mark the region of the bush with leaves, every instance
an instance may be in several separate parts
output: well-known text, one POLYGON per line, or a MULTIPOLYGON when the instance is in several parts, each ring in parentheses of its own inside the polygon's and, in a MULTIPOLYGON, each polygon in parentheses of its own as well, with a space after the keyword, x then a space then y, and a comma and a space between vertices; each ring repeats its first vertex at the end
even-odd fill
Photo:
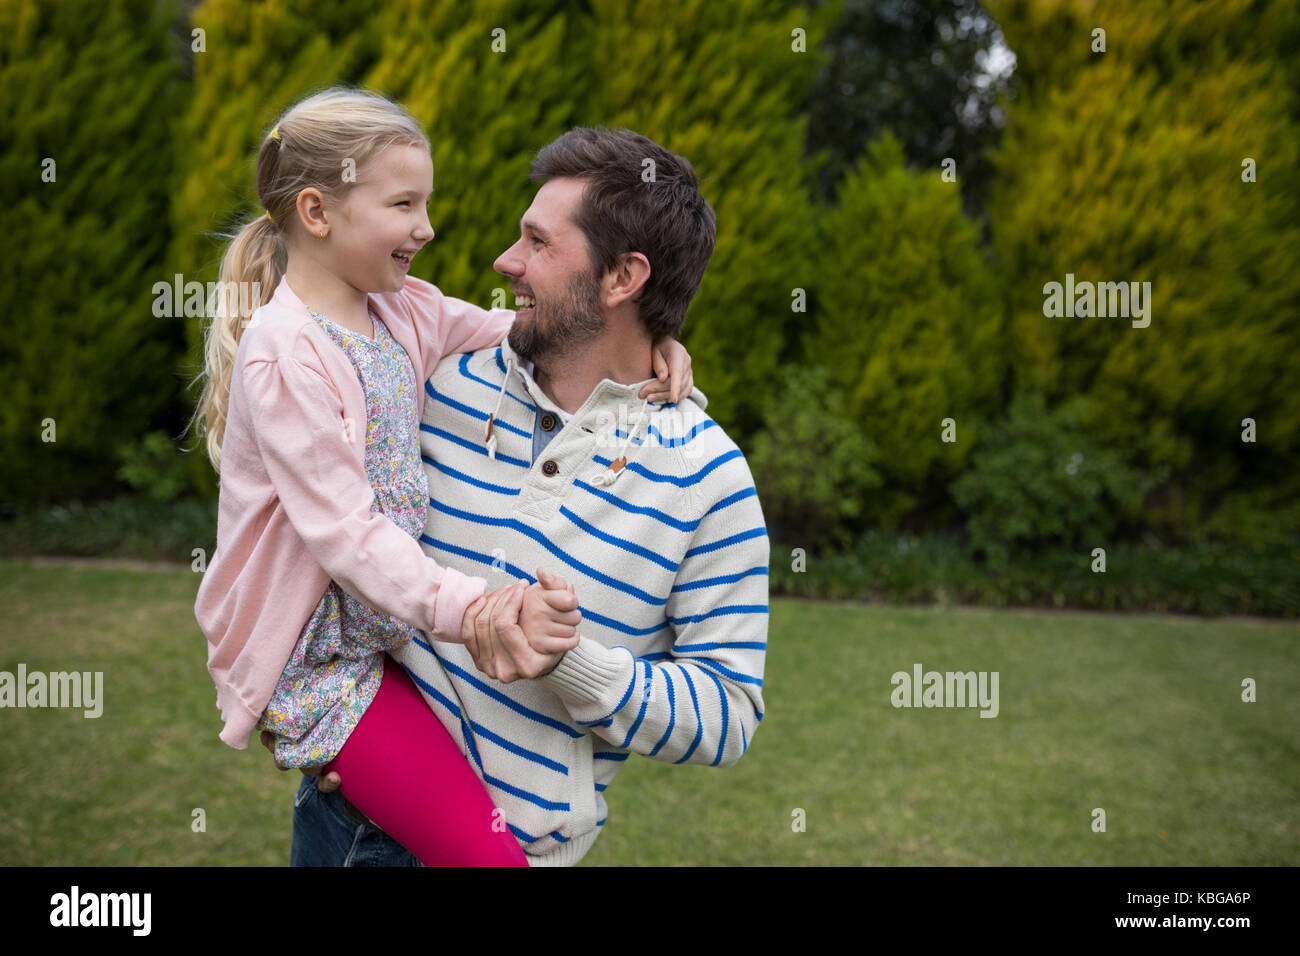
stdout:
POLYGON ((884 481, 872 463, 876 458, 876 449, 847 411, 847 400, 823 367, 784 369, 777 391, 768 398, 763 409, 765 426, 753 440, 754 451, 748 457, 770 534, 775 539, 820 551, 847 545, 864 514, 864 504, 884 481))
POLYGON ((172 121, 187 97, 173 33, 174 6, 149 0, 71 0, 61 3, 0 3, 0 201, 0 234, 6 241, 0 261, 0 312, 7 325, 0 347, 0 374, 5 400, 0 406, 0 507, 109 495, 114 489, 114 450, 154 427, 164 427, 182 387, 171 369, 185 348, 182 319, 155 314, 154 282, 171 278, 162 265, 169 236, 166 214, 174 166, 172 121))
POLYGON ((165 431, 152 431, 136 442, 120 446, 118 453, 121 464, 116 476, 151 500, 157 502, 173 502, 191 488, 186 460, 165 431))
POLYGON ((1141 474, 1114 453, 1096 445, 1080 427, 1087 410, 1087 400, 1075 397, 1049 412, 1042 396, 1018 393, 1002 421, 980 431, 981 437, 971 456, 971 467, 951 484, 951 495, 966 514, 970 543, 985 554, 991 564, 1001 566, 1042 549, 1087 549, 1108 544, 1125 522, 1136 517, 1145 493, 1163 479, 1163 473, 1141 474))

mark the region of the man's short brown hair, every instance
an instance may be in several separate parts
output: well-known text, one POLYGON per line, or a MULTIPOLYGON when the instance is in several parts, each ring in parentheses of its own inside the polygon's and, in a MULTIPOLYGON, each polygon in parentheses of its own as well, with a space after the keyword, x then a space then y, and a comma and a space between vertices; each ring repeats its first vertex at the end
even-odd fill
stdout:
POLYGON ((698 189, 698 180, 690 162, 629 129, 574 128, 543 148, 534 160, 530 178, 538 184, 554 178, 576 178, 586 183, 574 220, 584 234, 598 275, 608 273, 624 253, 641 252, 650 263, 650 275, 637 299, 641 320, 653 339, 678 335, 716 244, 716 215, 698 189))

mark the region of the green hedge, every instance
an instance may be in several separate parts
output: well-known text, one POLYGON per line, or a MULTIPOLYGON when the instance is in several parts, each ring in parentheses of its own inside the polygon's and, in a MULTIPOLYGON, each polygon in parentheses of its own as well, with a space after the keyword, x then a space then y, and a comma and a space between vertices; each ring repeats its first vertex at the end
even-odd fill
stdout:
POLYGON ((794 545, 773 543, 770 586, 773 594, 848 600, 1031 607, 1213 615, 1246 614, 1295 618, 1300 615, 1300 587, 1294 571, 1300 561, 1300 541, 1281 542, 1250 550, 1212 541, 1179 548, 1164 547, 1154 539, 1135 543, 1121 542, 1106 549, 1106 571, 1094 572, 1091 551, 1038 551, 1004 567, 993 567, 974 558, 964 536, 950 533, 893 536, 870 532, 851 550, 840 554, 803 556, 802 571, 795 570, 794 545))
POLYGON ((1171 468, 1168 487, 1147 501, 1146 522, 1163 535, 1181 535, 1209 520, 1224 495, 1244 492, 1300 500, 1300 285, 1300 90, 1294 81, 1300 10, 1293 2, 1189 4, 1180 1, 1040 4, 1020 1, 990 4, 1018 58, 1019 98, 1010 106, 990 217, 1012 332, 1009 342, 1017 384, 1045 394, 1053 405, 1075 395, 1089 398, 1086 429, 1102 445, 1125 449, 1139 468, 1171 468), (1131 318, 1045 316, 1045 284, 1077 281, 1150 282, 1149 326, 1134 327, 1131 318), (1255 420, 1257 441, 1242 441, 1243 419, 1255 420), (1106 30, 1106 52, 1093 52, 1093 30, 1106 30), (1255 162, 1255 182, 1244 181, 1246 159, 1255 162))
POLYGON ((181 69, 182 53, 171 31, 179 13, 171 6, 148 0, 71 0, 59 3, 0 3, 0 211, 6 253, 0 257, 0 313, 5 319, 0 368, 5 398, 0 407, 0 505, 113 495, 119 447, 175 416, 179 382, 172 370, 183 351, 184 329, 180 319, 153 314, 153 284, 163 279, 175 141, 173 122, 188 96, 181 69))

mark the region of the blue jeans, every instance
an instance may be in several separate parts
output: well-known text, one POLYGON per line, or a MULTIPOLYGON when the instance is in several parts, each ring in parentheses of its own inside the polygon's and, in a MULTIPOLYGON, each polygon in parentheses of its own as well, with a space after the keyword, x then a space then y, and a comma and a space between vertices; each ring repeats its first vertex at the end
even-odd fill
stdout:
POLYGON ((290 866, 330 867, 395 866, 399 867, 422 866, 419 860, 387 834, 371 825, 354 821, 342 809, 340 792, 322 793, 317 789, 316 778, 304 776, 294 800, 293 834, 290 861, 290 866))

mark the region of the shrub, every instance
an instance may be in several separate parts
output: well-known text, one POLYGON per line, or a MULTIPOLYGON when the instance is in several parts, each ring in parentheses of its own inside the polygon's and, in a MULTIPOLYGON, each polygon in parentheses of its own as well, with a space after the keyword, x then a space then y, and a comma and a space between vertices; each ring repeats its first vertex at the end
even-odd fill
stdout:
POLYGON ((828 544, 838 547, 847 544, 864 514, 866 501, 884 482, 872 463, 877 453, 857 422, 847 414, 847 401, 841 390, 832 385, 827 370, 816 367, 784 369, 777 392, 770 394, 763 407, 764 427, 754 439, 754 451, 748 457, 769 529, 774 537, 814 546, 818 551, 828 544))
POLYGON ((972 454, 971 467, 951 484, 951 495, 965 513, 972 546, 984 552, 992 565, 1003 566, 1014 556, 1024 556, 1039 548, 1071 549, 1105 545, 1125 519, 1135 517, 1146 492, 1164 478, 1163 472, 1143 476, 1116 455, 1095 445, 1079 426, 1088 408, 1085 398, 1071 399, 1049 413, 1042 397, 1018 392, 1004 420, 985 431, 972 454))

